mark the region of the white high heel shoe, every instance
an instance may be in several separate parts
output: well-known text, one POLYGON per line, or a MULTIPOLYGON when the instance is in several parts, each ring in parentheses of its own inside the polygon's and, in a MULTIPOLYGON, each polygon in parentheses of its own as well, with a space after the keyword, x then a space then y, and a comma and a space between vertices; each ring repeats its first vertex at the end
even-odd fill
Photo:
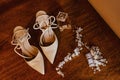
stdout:
POLYGON ((20 26, 16 26, 18 27, 15 27, 14 32, 11 43, 12 45, 16 45, 14 49, 15 53, 16 53, 23 58, 24 58, 25 62, 31 67, 40 73, 44 75, 45 74, 44 65, 44 61, 42 56, 41 53, 37 47, 30 45, 28 40, 31 38, 30 34, 28 33, 28 29, 24 29, 24 28, 20 26), (19 53, 22 52, 21 54, 19 53))
POLYGON ((58 47, 58 40, 55 34, 52 29, 54 28, 58 28, 56 27, 52 27, 52 25, 57 25, 53 22, 55 22, 55 17, 54 16, 50 16, 50 17, 47 15, 45 11, 38 11, 36 14, 36 22, 33 27, 35 30, 38 29, 42 30, 42 33, 40 37, 40 43, 39 44, 41 48, 43 51, 43 52, 49 61, 53 64, 53 62, 54 62, 58 47))

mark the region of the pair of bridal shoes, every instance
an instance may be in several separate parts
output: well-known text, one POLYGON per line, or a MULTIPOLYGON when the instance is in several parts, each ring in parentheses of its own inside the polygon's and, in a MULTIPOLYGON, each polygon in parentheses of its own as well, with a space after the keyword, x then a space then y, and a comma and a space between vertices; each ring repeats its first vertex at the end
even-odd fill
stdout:
MULTIPOLYGON (((40 51, 37 47, 34 46, 29 43, 29 40, 31 37, 28 31, 30 30, 28 29, 26 29, 21 26, 18 26, 14 28, 13 35, 11 43, 13 45, 15 45, 14 52, 15 50, 15 54, 16 53, 23 58, 24 58, 25 62, 31 67, 35 70, 44 75, 45 74, 44 61, 43 57, 40 51)), ((47 58, 52 65, 54 62, 58 47, 58 40, 56 35, 53 30, 53 28, 57 28, 58 27, 54 27, 52 26, 56 26, 55 21, 55 17, 53 16, 48 16, 45 11, 38 11, 36 14, 36 21, 34 25, 33 24, 33 29, 37 30, 41 30, 42 32, 42 34, 40 36, 39 46, 40 46, 44 54, 47 58)))

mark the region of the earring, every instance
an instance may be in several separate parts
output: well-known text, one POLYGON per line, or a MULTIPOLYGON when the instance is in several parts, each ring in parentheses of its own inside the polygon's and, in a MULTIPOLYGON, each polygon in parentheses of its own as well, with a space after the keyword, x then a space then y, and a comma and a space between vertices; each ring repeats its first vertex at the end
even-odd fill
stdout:
POLYGON ((92 46, 91 48, 87 47, 90 51, 90 52, 86 54, 86 57, 88 61, 89 67, 91 67, 94 71, 95 74, 96 72, 97 71, 101 71, 100 66, 106 66, 106 63, 108 63, 106 59, 103 58, 102 54, 97 46, 92 46))

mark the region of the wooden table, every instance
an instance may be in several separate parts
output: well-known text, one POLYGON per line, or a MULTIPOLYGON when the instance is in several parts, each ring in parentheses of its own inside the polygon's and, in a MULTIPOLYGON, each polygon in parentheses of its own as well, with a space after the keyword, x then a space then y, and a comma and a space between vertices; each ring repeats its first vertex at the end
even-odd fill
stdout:
POLYGON ((112 31, 109 27, 87 1, 88 0, 21 0, 1 0, 0 3, 0 80, 120 80, 120 40, 112 31), (40 48, 38 44, 39 40, 39 37, 41 33, 41 31, 37 30, 36 32, 32 27, 35 21, 35 15, 38 10, 45 10, 49 15, 53 15, 56 16, 59 11, 63 11, 68 13, 71 21, 71 24, 74 25, 82 27, 84 29, 82 32, 83 38, 83 42, 87 42, 90 45, 94 45, 99 46, 103 55, 108 61, 108 63, 106 67, 101 67, 102 72, 98 72, 94 75, 92 69, 88 67, 87 60, 85 56, 85 55, 88 51, 84 48, 85 49, 81 52, 80 56, 76 57, 71 61, 65 64, 62 70, 66 76, 63 78, 57 74, 55 69, 59 62, 62 61, 67 54, 68 52, 72 52, 76 46, 75 41, 75 33, 71 30, 65 30, 62 32, 58 31, 58 29, 56 30, 55 31, 58 37, 59 42, 59 46, 55 62, 52 66, 49 62, 44 55, 46 73, 44 76, 35 71, 24 62, 24 60, 13 51, 14 46, 10 45, 12 35, 13 33, 12 32, 15 26, 20 25, 30 29, 30 33, 32 37, 32 39, 30 39, 30 43, 40 48))

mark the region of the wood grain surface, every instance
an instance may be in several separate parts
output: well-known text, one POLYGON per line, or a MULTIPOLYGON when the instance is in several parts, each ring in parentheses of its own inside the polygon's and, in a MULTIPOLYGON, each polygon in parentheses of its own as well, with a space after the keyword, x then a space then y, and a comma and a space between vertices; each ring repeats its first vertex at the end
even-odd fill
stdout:
POLYGON ((87 0, 1 0, 0 3, 0 80, 120 80, 120 40, 113 32, 109 27, 97 13, 88 2, 87 0), (39 44, 38 46, 39 40, 39 36, 41 35, 41 31, 37 30, 33 30, 33 28, 32 27, 35 21, 35 15, 38 10, 45 10, 49 15, 53 15, 56 16, 59 11, 63 11, 68 13, 69 14, 69 18, 73 27, 72 25, 73 30, 75 26, 80 26, 84 29, 82 32, 83 38, 83 42, 87 42, 90 45, 94 45, 99 46, 103 55, 108 61, 108 63, 106 67, 101 67, 102 72, 98 72, 94 75, 92 69, 88 67, 87 60, 85 57, 85 55, 88 51, 84 48, 85 49, 81 52, 80 56, 77 57, 65 64, 62 70, 66 76, 63 78, 57 74, 55 69, 60 61, 62 61, 69 51, 71 53, 76 46, 75 41, 75 33, 71 30, 65 30, 61 33, 58 29, 54 30, 57 35, 59 41, 59 45, 57 55, 55 61, 53 65, 48 61, 44 55, 46 73, 44 76, 35 71, 25 63, 25 61, 13 51, 14 47, 10 44, 13 31, 14 27, 18 25, 24 26, 26 28, 30 28, 30 33, 32 37, 29 42, 40 49, 39 44))

